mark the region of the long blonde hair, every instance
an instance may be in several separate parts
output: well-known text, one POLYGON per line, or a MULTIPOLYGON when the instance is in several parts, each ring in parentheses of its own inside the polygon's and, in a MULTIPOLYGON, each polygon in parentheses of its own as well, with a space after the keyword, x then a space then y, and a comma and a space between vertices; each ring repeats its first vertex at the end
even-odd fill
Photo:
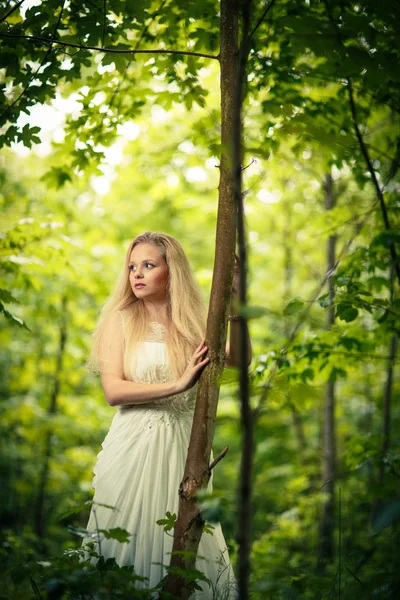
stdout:
POLYGON ((93 342, 87 366, 89 370, 96 373, 100 372, 100 345, 106 319, 113 312, 120 311, 125 327, 124 373, 126 373, 138 343, 145 340, 149 325, 149 315, 143 301, 134 295, 129 279, 129 262, 131 253, 134 247, 141 243, 150 243, 157 247, 167 264, 168 270, 167 295, 167 306, 169 321, 166 340, 170 366, 176 379, 182 375, 194 351, 205 336, 206 324, 206 308, 200 288, 194 276, 188 260, 182 247, 178 241, 168 234, 147 231, 135 237, 129 245, 122 268, 113 291, 104 304, 93 335, 93 342))

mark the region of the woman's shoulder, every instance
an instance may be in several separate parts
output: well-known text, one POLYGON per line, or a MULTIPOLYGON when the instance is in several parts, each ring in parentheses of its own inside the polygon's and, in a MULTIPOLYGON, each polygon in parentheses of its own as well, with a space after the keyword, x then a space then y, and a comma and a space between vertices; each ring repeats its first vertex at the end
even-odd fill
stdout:
POLYGON ((128 320, 128 315, 129 315, 128 311, 124 308, 123 309, 119 309, 115 311, 115 319, 118 319, 118 321, 124 332, 126 331, 126 327, 128 320))
POLYGON ((121 310, 111 310, 106 316, 104 322, 104 327, 106 331, 113 332, 117 330, 121 330, 125 331, 126 317, 121 310))

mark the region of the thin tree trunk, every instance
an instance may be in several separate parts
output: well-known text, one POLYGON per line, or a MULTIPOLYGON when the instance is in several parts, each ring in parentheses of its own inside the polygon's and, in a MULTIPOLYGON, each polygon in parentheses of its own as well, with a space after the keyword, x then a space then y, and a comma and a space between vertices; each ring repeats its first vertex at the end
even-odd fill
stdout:
MULTIPOLYGON (((50 470, 49 465, 52 455, 52 440, 53 432, 50 424, 45 436, 43 460, 39 479, 37 495, 35 505, 35 532, 38 537, 43 538, 45 534, 45 511, 46 493, 50 470)), ((67 324, 66 320, 67 300, 64 295, 61 302, 60 333, 53 385, 50 397, 50 401, 47 413, 49 417, 55 415, 57 410, 57 402, 60 390, 61 376, 64 355, 67 337, 67 324)))
MULTIPOLYGON (((377 479, 378 489, 382 490, 382 485, 384 480, 385 470, 385 458, 388 452, 390 444, 391 412, 391 408, 393 388, 393 380, 394 360, 396 356, 397 346, 397 337, 395 333, 391 338, 389 342, 389 358, 386 373, 386 378, 384 386, 383 399, 383 418, 382 437, 380 463, 377 479)), ((370 518, 372 523, 381 506, 382 498, 379 494, 374 500, 372 504, 370 518)), ((391 282, 390 297, 390 304, 393 304, 394 294, 394 271, 392 266, 390 273, 391 282)))
MULTIPOLYGON (((221 0, 220 35, 221 129, 222 154, 221 158, 215 258, 206 337, 210 362, 204 370, 199 380, 196 404, 186 465, 179 491, 179 511, 174 531, 173 553, 171 559, 171 567, 193 569, 204 522, 196 501, 196 496, 199 490, 206 487, 212 474, 209 466, 219 394, 219 387, 216 382, 224 369, 227 328, 227 313, 232 287, 236 232, 236 218, 234 188, 234 182, 232 173, 233 121, 234 103, 237 69, 238 33, 238 0, 221 0), (182 552, 192 552, 192 556, 183 555, 182 552)), ((163 591, 181 598, 188 598, 190 594, 190 584, 181 576, 169 572, 163 591)))
MULTIPOLYGON (((323 491, 329 495, 323 506, 320 527, 320 536, 318 553, 319 570, 323 571, 325 564, 332 561, 334 554, 334 530, 335 508, 334 484, 336 465, 335 414, 335 382, 329 378, 326 384, 323 414, 322 459, 322 479, 324 483, 323 491)), ((334 206, 334 198, 331 174, 327 174, 325 178, 325 190, 326 210, 331 210, 334 206)), ((327 266, 328 270, 334 269, 335 260, 335 250, 336 236, 330 236, 328 240, 327 257, 327 266)), ((327 326, 329 330, 334 324, 334 289, 331 276, 329 282, 329 295, 332 308, 328 309, 327 326)))
POLYGON ((301 416, 297 408, 289 396, 289 403, 292 414, 293 425, 296 437, 299 454, 299 461, 303 466, 306 462, 305 454, 307 449, 307 444, 304 432, 303 424, 301 416))
MULTIPOLYGON (((386 376, 383 395, 383 421, 381 451, 381 460, 377 476, 373 481, 382 492, 376 496, 371 505, 369 518, 371 526, 379 511, 382 501, 383 484, 385 473, 385 465, 384 460, 390 446, 391 410, 393 390, 393 380, 394 362, 396 357, 397 347, 397 338, 394 334, 389 341, 389 357, 387 365, 386 376)), ((366 552, 357 565, 356 571, 359 572, 364 566, 374 555, 379 546, 374 545, 366 552)), ((390 305, 392 305, 394 297, 394 284, 395 272, 392 264, 390 271, 391 286, 390 291, 390 305)))
MULTIPOLYGON (((288 201, 284 199, 285 226, 283 232, 284 264, 284 295, 285 299, 289 299, 292 295, 293 260, 293 253, 291 241, 292 228, 291 223, 291 208, 288 201)), ((292 415, 293 425, 296 437, 299 454, 300 463, 304 465, 305 459, 305 453, 307 448, 302 419, 300 414, 288 393, 288 401, 292 415)), ((290 326, 288 320, 284 329, 286 339, 290 339, 290 326)))
MULTIPOLYGON (((238 506, 238 580, 239 596, 241 600, 247 600, 249 596, 252 508, 252 485, 254 442, 254 418, 250 402, 247 358, 248 354, 247 323, 243 316, 240 325, 240 370, 239 379, 241 416, 242 444, 238 506)), ((250 47, 250 28, 252 13, 252 0, 241 0, 242 32, 242 40, 240 48, 238 66, 238 77, 235 96, 233 131, 233 164, 235 204, 237 208, 239 260, 241 267, 240 292, 239 297, 241 307, 245 310, 247 303, 247 256, 245 238, 244 207, 242 185, 242 170, 244 159, 242 111, 242 105, 246 94, 247 76, 247 64, 250 47)))

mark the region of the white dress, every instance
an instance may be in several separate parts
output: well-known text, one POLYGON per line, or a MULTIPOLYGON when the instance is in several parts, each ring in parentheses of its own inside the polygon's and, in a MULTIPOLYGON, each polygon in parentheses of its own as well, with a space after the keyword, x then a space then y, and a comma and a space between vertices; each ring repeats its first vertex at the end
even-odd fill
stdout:
MULTIPOLYGON (((196 394, 197 384, 188 391, 149 403, 129 406, 120 406, 113 419, 109 430, 102 444, 93 473, 94 502, 115 506, 118 510, 96 505, 92 507, 87 527, 88 534, 83 543, 94 542, 99 553, 96 529, 110 529, 119 527, 131 533, 128 543, 123 543, 100 534, 100 553, 106 558, 114 557, 119 566, 134 565, 135 573, 148 578, 148 582, 137 582, 137 588, 153 587, 168 573, 163 565, 169 565, 173 541, 173 530, 165 532, 162 525, 155 524, 157 520, 166 518, 166 512, 178 514, 179 501, 178 490, 184 471, 191 430, 196 394)), ((200 541, 196 566, 212 583, 211 587, 204 582, 198 582, 203 590, 195 592, 192 598, 205 600, 237 598, 237 584, 220 524, 212 524, 215 528, 212 535, 204 531, 200 541)), ((169 368, 164 326, 155 322, 150 324, 148 339, 137 347, 135 371, 125 374, 127 380, 146 383, 159 383, 173 380, 174 376, 169 368)), ((212 477, 208 489, 212 490, 212 477)))

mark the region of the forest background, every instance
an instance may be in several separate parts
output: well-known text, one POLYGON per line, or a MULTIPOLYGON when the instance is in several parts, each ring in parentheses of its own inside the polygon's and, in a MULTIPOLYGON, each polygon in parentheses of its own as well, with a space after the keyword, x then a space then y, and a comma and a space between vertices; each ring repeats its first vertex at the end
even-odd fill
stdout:
MULTIPOLYGON (((249 373, 254 425, 252 540, 250 590, 253 598, 395 598, 399 591, 398 557, 400 518, 397 349, 400 269, 398 253, 400 134, 399 1, 353 1, 255 2, 243 110, 244 140, 244 198, 248 261, 248 311, 254 358, 249 373)), ((90 498, 93 465, 115 410, 107 405, 98 380, 85 370, 92 329, 119 270, 128 241, 144 230, 165 231, 181 241, 208 302, 214 261, 220 152, 219 3, 209 0, 167 1, 1 2, 0 21, 0 140, 3 148, 0 160, 2 219, 0 357, 3 598, 65 598, 72 590, 78 598, 112 580, 88 580, 76 564, 80 530, 86 523, 88 509, 70 514, 90 498), (83 47, 113 48, 113 53, 83 47)), ((236 371, 224 371, 213 450, 231 449, 214 471, 214 495, 202 503, 207 520, 220 519, 234 562, 237 554, 237 488, 242 436, 236 371)))

